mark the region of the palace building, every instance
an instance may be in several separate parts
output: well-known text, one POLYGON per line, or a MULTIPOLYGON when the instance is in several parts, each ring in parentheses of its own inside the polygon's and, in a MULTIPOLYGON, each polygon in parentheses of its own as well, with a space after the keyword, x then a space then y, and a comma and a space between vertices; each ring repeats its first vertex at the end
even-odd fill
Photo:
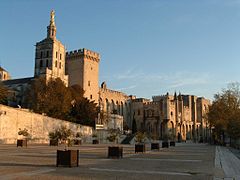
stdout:
MULTIPOLYGON (((51 78, 59 78, 64 82, 66 86, 71 86, 77 84, 81 86, 85 92, 84 96, 90 100, 95 101, 99 106, 101 110, 107 114, 107 117, 122 120, 118 127, 122 130, 123 126, 123 122, 131 129, 133 122, 136 122, 137 130, 142 130, 161 139, 167 136, 174 138, 179 138, 180 136, 182 140, 191 139, 201 140, 208 137, 209 130, 209 126, 204 117, 210 103, 209 100, 190 95, 180 95, 182 94, 172 96, 168 94, 161 96, 154 96, 152 101, 148 99, 141 98, 137 98, 118 91, 108 89, 105 81, 99 87, 99 72, 100 54, 96 52, 84 48, 67 52, 65 47, 56 37, 57 29, 55 21, 55 15, 54 11, 51 11, 49 24, 47 27, 47 37, 41 41, 36 43, 34 76, 32 77, 19 79, 9 79, 10 75, 7 71, 0 67, 0 78, 5 86, 9 87, 14 93, 14 103, 21 106, 24 98, 23 94, 27 87, 34 78, 41 77, 45 77, 47 81, 51 78)), ((97 123, 100 124, 103 122, 99 119, 97 123)))

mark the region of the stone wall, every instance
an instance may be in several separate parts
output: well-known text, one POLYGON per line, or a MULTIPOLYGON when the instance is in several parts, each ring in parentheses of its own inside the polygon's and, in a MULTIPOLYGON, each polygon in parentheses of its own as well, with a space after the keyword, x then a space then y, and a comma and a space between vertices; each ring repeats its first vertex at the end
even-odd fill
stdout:
POLYGON ((61 126, 65 126, 70 129, 75 133, 80 132, 83 136, 83 142, 91 142, 92 138, 92 128, 88 126, 85 126, 58 119, 52 118, 42 115, 30 112, 28 110, 12 108, 7 106, 0 105, 0 143, 7 144, 16 143, 16 141, 19 136, 18 134, 19 128, 23 129, 26 128, 30 134, 30 143, 49 143, 48 134, 61 126))

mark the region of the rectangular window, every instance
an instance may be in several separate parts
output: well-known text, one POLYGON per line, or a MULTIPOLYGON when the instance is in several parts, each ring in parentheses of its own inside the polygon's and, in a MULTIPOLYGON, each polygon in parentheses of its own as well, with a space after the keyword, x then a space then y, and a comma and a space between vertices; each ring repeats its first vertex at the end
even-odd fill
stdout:
POLYGON ((90 95, 90 99, 92 99, 92 95, 90 95))
POLYGON ((62 54, 60 54, 60 59, 61 61, 62 54))
POLYGON ((56 52, 56 59, 58 56, 58 52, 56 52))
POLYGON ((88 81, 88 86, 90 86, 90 81, 88 81))
POLYGON ((46 57, 49 57, 49 51, 46 52, 46 57))

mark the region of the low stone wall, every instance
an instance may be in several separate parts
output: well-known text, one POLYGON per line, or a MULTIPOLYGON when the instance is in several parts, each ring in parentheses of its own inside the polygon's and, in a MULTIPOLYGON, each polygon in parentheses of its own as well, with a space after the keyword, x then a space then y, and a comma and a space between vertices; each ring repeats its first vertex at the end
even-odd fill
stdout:
POLYGON ((83 136, 82 138, 83 142, 92 142, 92 133, 93 131, 91 127, 77 124, 62 120, 57 119, 42 115, 27 111, 29 110, 12 108, 4 105, 0 105, 0 144, 7 144, 16 143, 16 141, 19 137, 18 132, 20 127, 22 129, 26 128, 30 134, 30 138, 29 143, 49 143, 49 139, 48 134, 61 126, 65 126, 70 129, 75 133, 80 132, 83 136))

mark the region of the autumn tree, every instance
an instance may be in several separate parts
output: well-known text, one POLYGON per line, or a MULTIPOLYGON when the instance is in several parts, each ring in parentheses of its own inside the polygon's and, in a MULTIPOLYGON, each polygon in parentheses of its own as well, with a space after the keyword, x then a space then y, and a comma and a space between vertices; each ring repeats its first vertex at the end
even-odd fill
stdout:
POLYGON ((224 141, 224 136, 225 138, 226 133, 231 137, 229 138, 235 139, 240 138, 240 96, 239 83, 233 83, 229 85, 227 89, 223 89, 221 93, 215 94, 214 99, 211 106, 209 108, 209 112, 207 113, 207 117, 210 123, 214 128, 214 132, 215 140, 219 141, 222 140, 224 141))
POLYGON ((29 108, 38 113, 44 113, 49 116, 52 117, 61 119, 65 119, 67 113, 68 114, 69 113, 71 106, 72 96, 71 98, 71 93, 69 90, 59 78, 55 79, 52 79, 46 83, 45 78, 41 78, 34 80, 34 81, 27 92, 27 97, 26 97, 29 108))
POLYGON ((95 120, 98 115, 98 109, 97 104, 91 101, 84 97, 84 92, 82 88, 78 85, 74 85, 70 87, 66 87, 62 81, 59 78, 50 80, 46 83, 45 78, 39 78, 35 79, 27 91, 26 96, 26 101, 27 107, 38 113, 44 113, 51 117, 62 119, 85 125, 94 126, 95 124, 95 120))
POLYGON ((95 120, 97 119, 98 115, 98 109, 97 104, 92 101, 91 101, 86 98, 82 98, 82 99, 76 101, 72 107, 71 110, 70 115, 74 120, 75 123, 77 123, 94 127, 95 125, 95 120))

